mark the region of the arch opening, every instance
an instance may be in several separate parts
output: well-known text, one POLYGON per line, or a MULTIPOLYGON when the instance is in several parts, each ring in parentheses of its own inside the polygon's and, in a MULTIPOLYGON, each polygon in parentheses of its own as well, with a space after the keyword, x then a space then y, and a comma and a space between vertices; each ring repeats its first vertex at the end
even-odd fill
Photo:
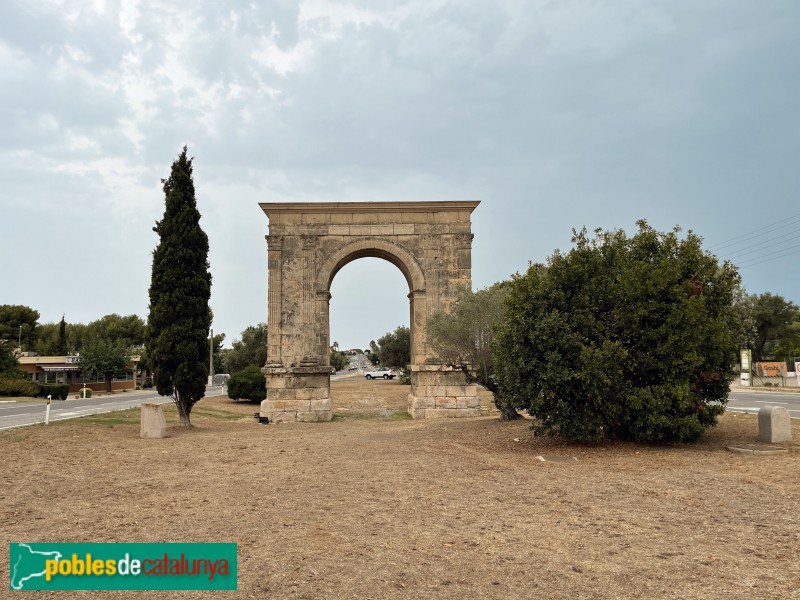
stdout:
POLYGON ((407 299, 410 292, 408 282, 397 266, 377 256, 352 257, 335 272, 330 285, 329 336, 331 346, 337 341, 339 349, 367 349, 370 342, 401 325, 407 327, 411 326, 407 299))
POLYGON ((374 347, 379 344, 384 351, 387 347, 379 342, 383 335, 397 333, 399 326, 401 335, 408 335, 411 329, 408 294, 409 290, 408 282, 400 270, 393 264, 377 257, 353 258, 334 274, 330 289, 329 342, 332 368, 334 364, 333 351, 343 352, 344 356, 337 357, 342 370, 331 371, 331 408, 334 418, 361 418, 400 419, 408 417, 408 385, 400 384, 400 369, 406 369, 411 359, 405 358, 399 361, 390 357, 396 355, 396 346, 391 347, 389 358, 385 353, 377 366, 372 365, 374 347), (396 368, 392 380, 382 380, 390 373, 381 373, 369 379, 365 376, 376 368, 396 368))

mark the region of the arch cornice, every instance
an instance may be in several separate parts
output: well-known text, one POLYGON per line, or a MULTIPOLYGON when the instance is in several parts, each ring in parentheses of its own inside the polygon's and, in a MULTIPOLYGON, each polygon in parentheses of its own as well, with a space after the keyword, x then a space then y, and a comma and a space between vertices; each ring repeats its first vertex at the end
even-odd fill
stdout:
POLYGON ((408 250, 401 245, 376 236, 365 236, 346 244, 325 259, 319 268, 316 275, 316 292, 329 292, 332 281, 340 269, 350 262, 359 258, 370 257, 382 258, 398 267, 406 279, 411 293, 415 293, 426 289, 425 273, 418 261, 408 250))

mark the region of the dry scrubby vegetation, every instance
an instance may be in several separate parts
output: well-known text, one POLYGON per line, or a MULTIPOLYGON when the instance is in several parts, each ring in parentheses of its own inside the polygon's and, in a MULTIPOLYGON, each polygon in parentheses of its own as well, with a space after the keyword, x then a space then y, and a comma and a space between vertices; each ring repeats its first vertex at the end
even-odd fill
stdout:
MULTIPOLYGON (((730 453, 724 447, 733 441, 753 441, 756 417, 726 415, 695 445, 651 447, 627 443, 588 446, 532 436, 527 420, 501 424, 496 418, 412 421, 403 418, 408 388, 395 382, 353 380, 332 385, 336 419, 326 424, 258 425, 252 417, 258 405, 232 402, 226 398, 205 398, 192 410, 193 429, 180 428, 174 407, 167 410, 171 436, 163 440, 139 440, 136 410, 0 433, 0 448, 4 456, 0 485, 4 541, 233 541, 239 544, 239 589, 232 598, 772 598, 796 596, 800 587, 800 458, 797 441, 786 456, 754 458, 730 453), (577 463, 540 462, 540 454, 578 457, 577 463)), ((85 592, 70 597, 143 597, 141 593, 85 592)), ((8 569, 7 544, 3 544, 0 569, 8 569)), ((202 592, 184 592, 173 597, 206 597, 202 592)), ((795 440, 800 440, 800 427, 794 422, 795 440)))

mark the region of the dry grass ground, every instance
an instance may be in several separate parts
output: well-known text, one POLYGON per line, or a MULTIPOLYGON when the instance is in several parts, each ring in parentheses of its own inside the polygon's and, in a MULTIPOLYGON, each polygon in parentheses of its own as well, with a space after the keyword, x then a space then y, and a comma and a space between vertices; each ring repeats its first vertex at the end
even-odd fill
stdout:
MULTIPOLYGON (((0 433, 2 530, 0 568, 8 581, 8 541, 230 541, 239 543, 239 590, 230 597, 257 598, 783 598, 800 597, 800 427, 794 422, 795 443, 786 456, 757 457, 734 454, 724 449, 728 443, 753 441, 757 428, 755 416, 728 416, 698 444, 681 447, 646 447, 621 443, 592 447, 532 438, 527 422, 501 423, 494 417, 458 420, 414 421, 402 418, 408 389, 394 382, 353 380, 332 386, 337 417, 332 423, 259 425, 251 417, 258 407, 218 398, 204 399, 192 412, 193 430, 179 430, 174 409, 167 410, 171 437, 161 440, 140 440, 136 411, 0 433), (578 463, 553 463, 536 460, 539 454, 576 456, 578 463)), ((82 592, 69 597, 144 597, 142 592, 82 592)), ((193 598, 211 594, 181 591, 173 597, 193 598)), ((37 597, 64 598, 64 593, 39 593, 37 597)))

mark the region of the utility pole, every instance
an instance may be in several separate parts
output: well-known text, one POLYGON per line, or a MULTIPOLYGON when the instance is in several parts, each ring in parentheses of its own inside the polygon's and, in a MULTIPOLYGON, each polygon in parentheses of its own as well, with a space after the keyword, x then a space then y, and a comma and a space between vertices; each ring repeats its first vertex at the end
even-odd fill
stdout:
POLYGON ((209 386, 213 385, 214 370, 213 361, 213 327, 210 331, 210 354, 209 375, 208 384, 209 386))

